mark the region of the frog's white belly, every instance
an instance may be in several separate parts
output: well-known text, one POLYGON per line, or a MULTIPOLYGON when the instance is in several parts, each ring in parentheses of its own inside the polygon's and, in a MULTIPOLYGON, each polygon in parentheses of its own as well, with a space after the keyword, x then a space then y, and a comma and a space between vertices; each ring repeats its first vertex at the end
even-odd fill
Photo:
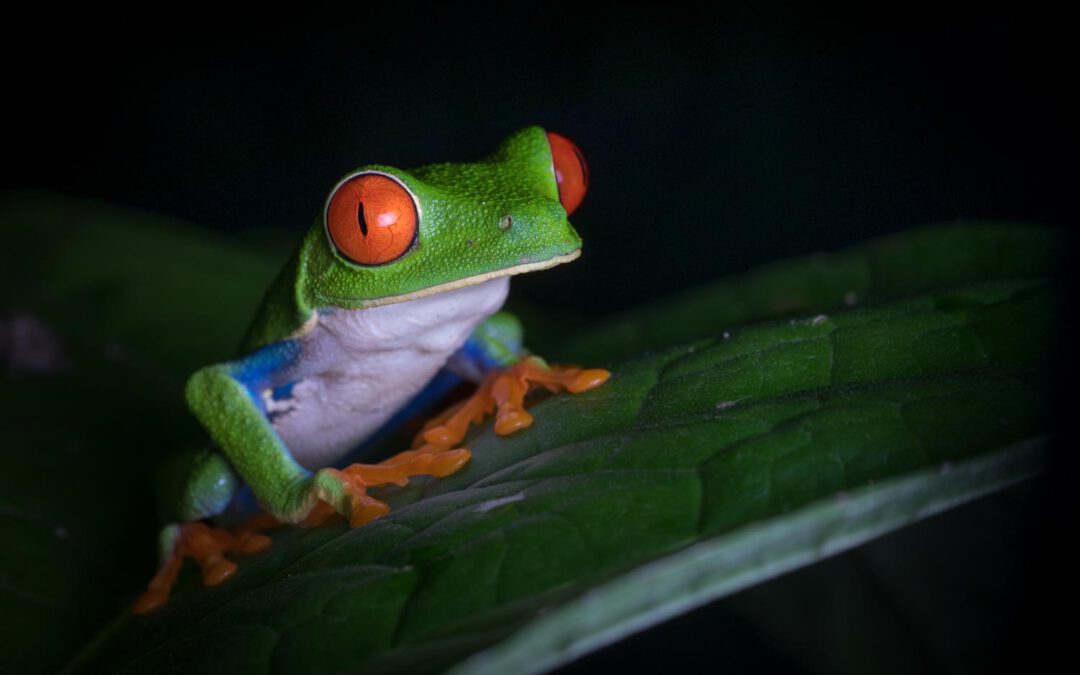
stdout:
POLYGON ((446 363, 448 358, 464 343, 476 325, 500 309, 508 293, 509 277, 501 277, 476 285, 391 305, 360 310, 340 310, 320 316, 314 330, 302 339, 301 371, 295 372, 290 397, 274 401, 269 392, 263 392, 273 426, 295 459, 309 470, 333 464, 380 428, 390 417, 410 401, 446 363))

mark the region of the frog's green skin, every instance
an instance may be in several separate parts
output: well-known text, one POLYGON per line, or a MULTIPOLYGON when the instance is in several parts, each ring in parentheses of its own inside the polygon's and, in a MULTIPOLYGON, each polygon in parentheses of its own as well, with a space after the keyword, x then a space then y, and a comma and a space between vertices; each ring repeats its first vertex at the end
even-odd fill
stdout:
POLYGON ((213 438, 215 448, 189 453, 173 463, 161 487, 171 525, 163 531, 161 545, 168 552, 178 523, 212 516, 224 512, 241 484, 246 482, 262 507, 282 521, 299 522, 321 498, 346 515, 349 497, 333 472, 319 470, 344 456, 345 446, 369 438, 374 421, 388 422, 397 410, 370 410, 379 400, 408 402, 424 395, 422 390, 447 362, 458 375, 475 380, 488 368, 509 365, 521 354, 520 325, 506 313, 496 313, 505 293, 505 277, 570 261, 579 254, 581 243, 560 203, 546 131, 533 126, 511 136, 489 157, 477 163, 438 164, 407 171, 380 165, 363 166, 349 175, 373 170, 396 178, 415 196, 420 212, 418 243, 412 251, 392 263, 364 268, 343 258, 329 241, 323 215, 319 216, 264 298, 236 359, 202 368, 190 378, 186 391, 189 406, 213 438), (388 363, 385 348, 412 340, 415 331, 434 344, 405 344, 400 378, 388 363), (311 437, 325 433, 307 454, 294 452, 311 437), (331 402, 325 423, 318 408, 307 401, 331 402), (394 331, 400 322, 416 323, 416 330, 394 331), (368 333, 385 341, 367 348, 368 333), (280 420, 300 420, 292 430, 280 420), (279 403, 286 411, 274 418, 279 403))

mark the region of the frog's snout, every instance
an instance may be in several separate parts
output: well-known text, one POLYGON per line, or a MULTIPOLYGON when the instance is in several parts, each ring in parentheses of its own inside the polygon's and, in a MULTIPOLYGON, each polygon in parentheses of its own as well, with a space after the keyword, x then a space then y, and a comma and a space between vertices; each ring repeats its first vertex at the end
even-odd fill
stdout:
POLYGON ((565 257, 581 248, 581 239, 566 217, 566 213, 558 202, 544 200, 510 207, 494 216, 491 226, 496 229, 499 246, 507 246, 516 253, 521 263, 531 263, 565 257))

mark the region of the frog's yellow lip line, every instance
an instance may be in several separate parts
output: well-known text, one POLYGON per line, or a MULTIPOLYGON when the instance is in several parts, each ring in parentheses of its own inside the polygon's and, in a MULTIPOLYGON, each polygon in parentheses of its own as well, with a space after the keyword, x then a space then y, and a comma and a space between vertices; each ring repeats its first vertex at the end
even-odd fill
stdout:
POLYGON ((422 298, 465 287, 482 283, 496 278, 543 270, 578 259, 582 250, 578 248, 568 254, 558 255, 546 260, 522 264, 457 280, 418 290, 410 293, 367 300, 361 303, 360 308, 364 309, 395 304, 422 298))

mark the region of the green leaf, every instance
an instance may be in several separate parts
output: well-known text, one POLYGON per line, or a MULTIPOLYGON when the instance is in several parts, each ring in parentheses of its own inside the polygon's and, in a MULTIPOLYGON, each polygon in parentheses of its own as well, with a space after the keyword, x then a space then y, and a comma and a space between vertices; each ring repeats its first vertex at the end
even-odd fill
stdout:
POLYGON ((475 460, 459 475, 388 495, 396 508, 390 516, 355 531, 340 527, 281 534, 270 551, 249 561, 231 584, 209 591, 190 585, 159 615, 125 623, 89 664, 107 672, 158 672, 214 654, 213 671, 240 667, 301 673, 351 668, 359 672, 437 671, 507 639, 501 647, 461 668, 495 672, 508 665, 530 671, 557 663, 678 610, 730 592, 1028 475, 1039 467, 1038 439, 1045 431, 1039 341, 1002 339, 1012 325, 1045 336, 1054 300, 1046 284, 1023 282, 983 285, 810 320, 765 324, 621 365, 607 386, 584 395, 555 397, 535 407, 537 422, 531 431, 503 440, 486 431, 472 440, 475 460), (671 595, 628 594, 625 587, 655 584, 671 595), (567 642, 562 618, 530 624, 543 611, 566 619, 576 638, 567 642), (690 582, 682 571, 708 569, 690 582))
POLYGON ((30 316, 65 347, 69 363, 53 372, 8 372, 3 390, 5 438, 17 452, 0 453, 0 531, 8 553, 0 563, 0 632, 6 636, 0 669, 53 671, 114 612, 120 613, 70 664, 74 672, 437 672, 532 672, 551 667, 679 612, 819 559, 1039 471, 1046 432, 1046 352, 1058 305, 1046 276, 1052 272, 1056 235, 1042 228, 976 223, 923 229, 828 256, 771 266, 666 305, 646 308, 612 322, 607 352, 600 333, 584 333, 564 353, 614 363, 612 381, 586 395, 553 397, 534 406, 535 427, 502 439, 484 427, 469 440, 475 459, 458 475, 382 492, 395 508, 388 517, 352 531, 340 525, 278 531, 269 551, 242 559, 236 578, 208 590, 188 568, 170 604, 149 617, 133 618, 125 610, 153 570, 154 530, 148 476, 158 457, 179 444, 198 442, 199 433, 178 403, 185 368, 228 354, 283 249, 264 254, 221 237, 79 202, 3 202, 0 214, 42 253, 5 265, 4 315, 30 316), (44 225, 66 234, 58 246, 40 237, 44 225), (849 289, 859 295, 853 307, 843 301, 849 289))

